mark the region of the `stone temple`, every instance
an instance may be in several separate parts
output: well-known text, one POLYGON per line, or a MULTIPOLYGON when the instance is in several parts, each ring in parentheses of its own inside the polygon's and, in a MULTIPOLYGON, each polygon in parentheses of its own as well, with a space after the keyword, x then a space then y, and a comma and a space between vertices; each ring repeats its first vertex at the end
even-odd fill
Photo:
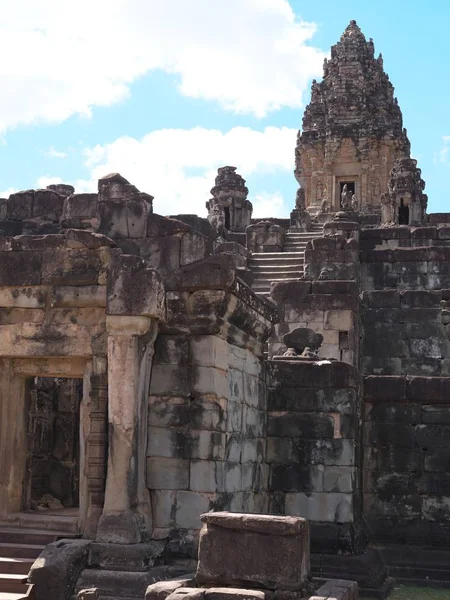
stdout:
POLYGON ((153 198, 116 173, 100 178, 97 193, 79 194, 69 184, 19 192, 0 200, 0 593, 2 600, 137 599, 243 600, 356 599, 358 594, 386 598, 393 581, 450 583, 450 213, 428 214, 425 185, 410 146, 393 87, 373 46, 352 20, 325 62, 322 82, 314 81, 295 150, 295 175, 299 186, 289 219, 254 219, 245 181, 232 165, 219 168, 204 215, 161 216, 153 212, 153 198))

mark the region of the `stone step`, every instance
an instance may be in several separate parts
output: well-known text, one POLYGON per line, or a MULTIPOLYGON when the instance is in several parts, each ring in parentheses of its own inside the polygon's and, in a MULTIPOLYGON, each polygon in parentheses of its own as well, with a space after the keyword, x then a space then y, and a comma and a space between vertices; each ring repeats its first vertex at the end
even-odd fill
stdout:
POLYGON ((43 530, 55 531, 63 533, 77 534, 78 530, 78 516, 60 515, 45 513, 29 512, 31 513, 12 513, 4 518, 0 519, 0 528, 8 528, 17 527, 21 529, 30 529, 42 531, 43 530))
POLYGON ((298 260, 289 264, 277 263, 261 263, 255 264, 250 267, 254 273, 261 272, 275 272, 294 271, 299 269, 297 268, 303 268, 304 261, 298 260))
POLYGON ((42 530, 13 527, 0 527, 0 542, 19 544, 46 545, 63 538, 73 538, 75 534, 71 534, 63 532, 42 530))
POLYGON ((34 562, 34 558, 20 558, 4 557, 0 557, 0 573, 7 573, 14 574, 27 575, 31 567, 34 562))
POLYGON ((27 580, 27 575, 17 574, 12 574, 0 573, 0 592, 17 593, 21 593, 25 595, 28 589, 27 580))
POLYGON ((0 542, 0 557, 15 558, 26 558, 33 559, 37 558, 42 551, 45 545, 26 544, 8 543, 0 542))
POLYGON ((297 258, 304 255, 304 250, 300 250, 297 252, 288 252, 266 253, 254 253, 250 255, 250 260, 267 260, 281 258, 284 260, 293 259, 297 258))
POLYGON ((269 271, 271 272, 263 271, 259 271, 254 273, 254 283, 260 280, 266 280, 271 281, 275 279, 286 280, 284 279, 298 278, 303 273, 303 269, 296 269, 298 270, 281 271, 283 270, 275 271, 269 271))
POLYGON ((81 574, 77 582, 74 593, 78 593, 81 589, 96 588, 99 590, 100 598, 113 598, 116 600, 127 600, 130 598, 137 600, 144 598, 146 589, 150 584, 178 577, 186 574, 186 570, 168 566, 159 566, 143 572, 134 572, 93 569, 85 569, 81 574))
POLYGON ((0 600, 31 600, 31 597, 28 595, 31 588, 31 585, 29 589, 24 593, 26 594, 22 593, 0 592, 0 600))

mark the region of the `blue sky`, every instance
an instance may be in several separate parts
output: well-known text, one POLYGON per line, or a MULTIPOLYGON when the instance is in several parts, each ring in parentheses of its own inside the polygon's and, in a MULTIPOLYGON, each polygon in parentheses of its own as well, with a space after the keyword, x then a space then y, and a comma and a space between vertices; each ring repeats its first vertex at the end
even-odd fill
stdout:
POLYGON ((383 52, 385 69, 395 87, 413 149, 427 185, 430 212, 449 211, 447 184, 450 174, 450 51, 448 46, 449 0, 405 0, 366 2, 347 0, 189 0, 79 0, 75 6, 51 0, 5 0, 0 49, 8 59, 0 67, 0 165, 0 193, 36 187, 59 181, 75 184, 79 191, 95 189, 97 177, 116 170, 141 189, 155 196, 154 211, 164 214, 196 212, 203 215, 218 165, 234 164, 247 181, 256 216, 287 215, 293 206, 297 184, 292 174, 296 130, 301 126, 302 106, 307 103, 311 77, 320 78, 322 61, 351 19, 356 19, 367 38, 373 37, 377 52, 383 52))

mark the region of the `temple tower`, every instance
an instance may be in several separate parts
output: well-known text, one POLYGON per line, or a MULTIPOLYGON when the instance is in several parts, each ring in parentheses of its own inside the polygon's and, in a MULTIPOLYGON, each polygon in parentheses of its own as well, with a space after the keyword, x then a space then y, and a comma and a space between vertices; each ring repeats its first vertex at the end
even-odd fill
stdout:
POLYGON ((313 80, 310 103, 306 108, 303 120, 303 129, 298 135, 296 150, 295 177, 305 192, 306 208, 313 214, 328 210, 332 212, 341 210, 343 197, 355 209, 364 213, 381 213, 382 195, 387 192, 391 171, 396 163, 410 158, 410 144, 402 120, 402 115, 391 83, 383 68, 382 55, 375 59, 373 40, 367 41, 355 21, 351 21, 336 45, 331 48, 331 60, 325 59, 323 80, 319 83, 313 80))

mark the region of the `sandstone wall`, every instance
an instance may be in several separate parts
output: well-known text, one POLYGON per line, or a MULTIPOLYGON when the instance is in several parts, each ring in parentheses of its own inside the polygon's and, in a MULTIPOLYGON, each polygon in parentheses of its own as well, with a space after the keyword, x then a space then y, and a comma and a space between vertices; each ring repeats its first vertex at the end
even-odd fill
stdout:
POLYGON ((416 543, 433 546, 447 546, 450 538, 450 479, 448 473, 450 462, 449 436, 450 432, 450 378, 393 376, 387 377, 370 376, 365 378, 364 496, 365 517, 370 527, 372 539, 392 543, 416 543))
POLYGON ((269 361, 270 386, 268 394, 267 461, 270 466, 269 488, 271 497, 271 512, 282 514, 302 516, 312 522, 312 550, 318 552, 325 550, 329 553, 345 550, 354 550, 358 543, 354 533, 358 528, 361 515, 361 490, 360 481, 361 449, 361 430, 359 424, 361 414, 361 399, 358 373, 353 366, 337 361, 325 364, 304 363, 285 360, 269 361))

